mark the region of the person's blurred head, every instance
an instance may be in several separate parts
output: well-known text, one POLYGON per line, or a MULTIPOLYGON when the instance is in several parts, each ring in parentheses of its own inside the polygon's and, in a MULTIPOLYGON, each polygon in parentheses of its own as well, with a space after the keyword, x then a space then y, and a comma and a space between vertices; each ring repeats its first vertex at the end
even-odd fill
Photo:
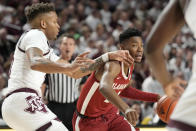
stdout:
POLYGON ((108 37, 106 41, 107 46, 109 47, 115 44, 115 40, 113 36, 112 35, 108 37))
POLYGON ((0 89, 1 91, 4 87, 5 89, 6 83, 6 81, 2 74, 0 74, 0 89))
POLYGON ((0 28, 0 39, 6 39, 7 32, 6 28, 2 28, 1 30, 0 28))
POLYGON ((140 31, 134 28, 128 28, 128 29, 124 31, 120 34, 119 38, 120 44, 119 42, 120 49, 124 50, 128 50, 130 54, 134 59, 134 62, 138 63, 141 62, 143 54, 143 43, 141 33, 140 31))
POLYGON ((98 24, 96 28, 96 31, 99 36, 104 34, 105 32, 105 28, 103 24, 98 24))
POLYGON ((78 3, 80 4, 77 4, 77 13, 82 14, 84 14, 85 7, 84 6, 82 3, 78 3))
POLYGON ((30 5, 32 6, 27 6, 25 9, 25 13, 27 20, 30 24, 32 28, 39 29, 43 31, 48 39, 51 40, 56 39, 57 36, 59 31, 59 27, 57 14, 56 14, 54 6, 52 3, 37 3, 35 4, 30 5))
POLYGON ((107 11, 109 10, 109 4, 106 2, 102 2, 103 9, 107 11))
POLYGON ((124 11, 120 14, 122 15, 120 17, 123 21, 127 21, 128 19, 128 13, 124 11))
POLYGON ((94 40, 90 39, 87 44, 88 44, 88 47, 91 48, 96 48, 96 45, 94 40))
POLYGON ((89 27, 87 26, 83 26, 81 30, 83 36, 87 39, 90 37, 91 33, 91 31, 89 27))
POLYGON ((69 59, 70 61, 75 50, 75 40, 73 36, 69 35, 64 35, 64 34, 59 38, 60 40, 60 44, 59 48, 61 55, 62 58, 69 61, 69 59))

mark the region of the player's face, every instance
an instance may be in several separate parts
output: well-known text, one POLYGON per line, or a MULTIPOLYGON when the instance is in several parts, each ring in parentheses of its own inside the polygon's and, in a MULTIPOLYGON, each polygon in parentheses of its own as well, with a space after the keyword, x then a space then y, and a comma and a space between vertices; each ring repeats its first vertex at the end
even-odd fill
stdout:
POLYGON ((71 38, 63 37, 62 42, 61 40, 60 48, 61 54, 64 58, 65 57, 71 58, 74 52, 75 48, 75 41, 71 38))
POLYGON ((141 62, 143 54, 143 43, 142 38, 138 36, 133 36, 135 37, 132 37, 125 41, 125 43, 121 45, 121 49, 128 50, 130 54, 134 59, 134 62, 138 63, 141 62))
POLYGON ((45 18, 46 26, 45 31, 46 35, 49 40, 53 40, 56 39, 57 36, 59 31, 60 26, 59 26, 58 22, 58 18, 56 13, 52 11, 46 14, 44 20, 45 18))

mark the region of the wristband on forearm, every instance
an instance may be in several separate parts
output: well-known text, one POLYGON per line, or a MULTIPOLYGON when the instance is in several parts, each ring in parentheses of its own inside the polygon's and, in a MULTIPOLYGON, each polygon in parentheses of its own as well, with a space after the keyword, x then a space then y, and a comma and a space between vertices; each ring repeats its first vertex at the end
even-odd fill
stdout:
POLYGON ((128 108, 126 109, 124 114, 127 115, 127 113, 132 112, 130 111, 135 111, 131 108, 128 108))
POLYGON ((108 62, 109 60, 109 55, 110 54, 106 53, 101 56, 103 61, 104 62, 108 62))

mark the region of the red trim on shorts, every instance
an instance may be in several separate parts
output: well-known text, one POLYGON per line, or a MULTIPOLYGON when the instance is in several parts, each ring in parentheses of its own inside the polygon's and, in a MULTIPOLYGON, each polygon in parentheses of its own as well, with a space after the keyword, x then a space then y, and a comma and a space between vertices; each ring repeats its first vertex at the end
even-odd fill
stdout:
MULTIPOLYGON (((41 128, 36 129, 36 131, 45 131, 52 125, 51 121, 47 123, 40 127, 41 128)), ((61 122, 58 118, 54 118, 56 119, 52 119, 60 122, 61 122)))
POLYGON ((170 120, 168 126, 168 127, 172 128, 176 128, 181 130, 184 131, 196 131, 196 127, 193 126, 189 124, 186 124, 186 123, 175 120, 170 120))
POLYGON ((5 98, 6 98, 14 93, 25 92, 32 93, 36 93, 34 94, 38 95, 37 91, 33 90, 35 89, 27 88, 19 88, 21 89, 17 89, 7 94, 5 98))

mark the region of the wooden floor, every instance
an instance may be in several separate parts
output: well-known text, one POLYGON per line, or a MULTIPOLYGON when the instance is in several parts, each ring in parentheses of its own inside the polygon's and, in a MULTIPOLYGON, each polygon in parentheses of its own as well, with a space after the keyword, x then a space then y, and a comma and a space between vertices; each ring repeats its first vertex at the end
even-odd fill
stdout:
MULTIPOLYGON (((140 131, 166 131, 166 129, 164 128, 140 128, 140 131)), ((0 131, 13 131, 15 130, 9 129, 0 129, 0 131)))

